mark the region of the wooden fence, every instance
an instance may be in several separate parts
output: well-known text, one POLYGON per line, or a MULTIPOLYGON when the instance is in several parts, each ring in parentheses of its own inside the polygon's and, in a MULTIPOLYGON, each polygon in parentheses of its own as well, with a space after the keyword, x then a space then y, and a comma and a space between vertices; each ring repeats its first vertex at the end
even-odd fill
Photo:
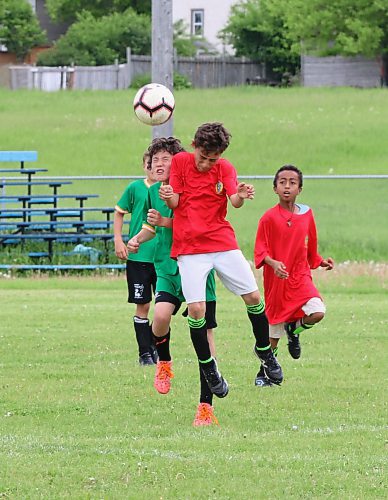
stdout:
POLYGON ((302 56, 301 63, 301 76, 303 86, 310 87, 324 87, 349 86, 365 88, 376 87, 381 86, 381 66, 378 60, 365 58, 360 56, 352 57, 332 56, 334 57, 322 57, 302 56))
MULTIPOLYGON (((15 66, 10 66, 10 80, 12 89, 26 88, 53 91, 64 89, 83 89, 100 90, 127 89, 134 77, 143 74, 151 74, 151 56, 133 56, 128 57, 128 63, 94 67, 63 67, 15 66)), ((265 78, 265 67, 261 64, 244 58, 222 57, 206 57, 202 56, 194 58, 176 58, 174 62, 174 71, 186 76, 194 88, 203 88, 220 87, 245 84, 249 80, 265 78)))

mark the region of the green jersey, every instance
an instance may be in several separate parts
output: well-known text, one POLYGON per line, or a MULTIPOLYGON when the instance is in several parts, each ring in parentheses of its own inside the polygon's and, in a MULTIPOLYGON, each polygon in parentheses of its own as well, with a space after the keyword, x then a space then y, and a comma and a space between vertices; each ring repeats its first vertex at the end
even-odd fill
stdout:
MULTIPOLYGON (((161 290, 166 291, 177 297, 183 301, 183 296, 181 290, 180 278, 178 265, 176 260, 170 257, 172 242, 172 228, 157 226, 151 226, 147 221, 147 216, 148 210, 152 208, 158 211, 164 217, 173 218, 173 212, 159 196, 160 181, 150 187, 148 191, 148 196, 144 204, 143 219, 145 227, 151 227, 155 230, 156 236, 156 242, 154 260, 154 264, 157 277, 156 291, 161 290)), ((207 301, 216 301, 214 270, 209 275, 207 280, 206 297, 207 301)))
MULTIPOLYGON (((130 239, 142 229, 144 204, 147 197, 150 186, 146 178, 141 180, 137 180, 129 184, 116 205, 115 210, 123 214, 131 214, 129 234, 130 239)), ((138 253, 128 254, 128 260, 153 263, 156 241, 152 240, 145 243, 140 246, 138 253)))
MULTIPOLYGON (((156 234, 154 261, 155 270, 158 275, 175 275, 179 273, 177 261, 170 257, 172 242, 172 228, 156 226, 154 229, 156 234)), ((154 184, 149 188, 147 197, 144 204, 143 211, 143 221, 147 226, 151 226, 147 223, 147 211, 152 208, 156 210, 164 217, 173 218, 173 211, 167 207, 166 203, 159 198, 159 190, 161 183, 159 182, 154 184)))

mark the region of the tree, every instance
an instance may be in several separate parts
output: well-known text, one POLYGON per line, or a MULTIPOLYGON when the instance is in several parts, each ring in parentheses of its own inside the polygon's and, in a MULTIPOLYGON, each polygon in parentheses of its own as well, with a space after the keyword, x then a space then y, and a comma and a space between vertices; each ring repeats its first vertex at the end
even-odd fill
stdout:
POLYGON ((25 0, 2 0, 0 8, 0 42, 5 45, 9 51, 15 53, 18 60, 23 61, 32 48, 46 43, 46 37, 44 32, 40 27, 37 19, 30 4, 25 0))
POLYGON ((354 55, 375 56, 388 53, 388 2, 384 0, 333 0, 329 2, 324 0, 273 0, 278 9, 284 12, 290 38, 293 42, 292 47, 294 53, 301 53, 301 43, 305 52, 314 52, 320 55, 354 55))
POLYGON ((77 21, 69 29, 56 43, 53 48, 39 55, 37 65, 60 66, 74 64, 87 66, 113 64, 116 59, 120 62, 126 62, 126 47, 130 47, 133 54, 150 54, 151 44, 151 31, 150 18, 146 15, 136 14, 131 8, 123 13, 116 13, 97 19, 90 13, 84 12, 78 16, 77 21))
POLYGON ((314 53, 321 56, 334 55, 352 56, 361 55, 378 58, 381 70, 381 84, 386 86, 388 78, 388 0, 334 0, 330 2, 322 0, 310 0, 306 3, 302 0, 273 0, 284 11, 289 29, 289 36, 292 41, 292 49, 294 53, 314 53))
POLYGON ((79 14, 84 11, 91 13, 96 18, 105 16, 113 13, 126 11, 128 8, 132 8, 136 12, 140 14, 146 14, 151 15, 151 0, 67 0, 47 0, 46 5, 51 18, 55 21, 75 22, 79 14))
POLYGON ((266 63, 268 69, 279 76, 288 73, 294 74, 297 70, 299 65, 299 57, 291 52, 291 41, 289 37, 283 9, 273 7, 273 0, 249 0, 232 6, 227 26, 221 32, 222 38, 234 47, 237 56, 245 56, 266 63))

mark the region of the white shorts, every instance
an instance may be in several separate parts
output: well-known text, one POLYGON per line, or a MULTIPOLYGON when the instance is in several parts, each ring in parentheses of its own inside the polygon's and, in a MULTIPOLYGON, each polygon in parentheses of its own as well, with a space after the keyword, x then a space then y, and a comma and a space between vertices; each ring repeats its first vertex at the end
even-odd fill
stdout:
MULTIPOLYGON (((316 297, 311 299, 301 308, 306 315, 309 315, 317 312, 326 313, 326 308, 324 304, 320 298, 316 297)), ((285 333, 284 326, 284 322, 276 324, 269 325, 269 338, 281 338, 285 333)))
POLYGON ((214 269, 224 286, 233 293, 240 296, 246 294, 256 291, 258 288, 252 269, 240 250, 237 249, 228 251, 199 254, 182 255, 177 258, 178 265, 181 277, 183 296, 184 294, 187 303, 202 302, 206 300, 206 282, 209 272, 214 269))

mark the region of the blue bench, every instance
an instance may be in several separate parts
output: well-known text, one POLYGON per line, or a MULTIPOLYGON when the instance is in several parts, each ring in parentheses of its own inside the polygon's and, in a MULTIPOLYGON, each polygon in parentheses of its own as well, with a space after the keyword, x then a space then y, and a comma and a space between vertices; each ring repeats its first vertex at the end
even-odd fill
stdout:
POLYGON ((20 162, 20 168, 24 170, 24 162, 32 162, 37 161, 38 155, 37 151, 0 151, 0 162, 6 162, 10 163, 15 162, 20 162))
POLYGON ((7 271, 27 271, 31 270, 44 271, 55 271, 78 270, 126 270, 126 264, 99 264, 93 265, 89 264, 83 265, 64 264, 58 265, 53 264, 51 265, 42 265, 34 264, 28 265, 4 264, 0 264, 0 269, 7 271))
POLYGON ((84 221, 84 214, 87 212, 99 212, 106 216, 106 221, 110 223, 110 215, 114 212, 114 208, 110 207, 76 208, 63 208, 54 207, 50 208, 41 208, 37 209, 31 208, 0 209, 0 219, 23 219, 24 223, 29 218, 33 216, 43 216, 47 215, 50 217, 50 221, 54 221, 58 218, 70 217, 78 217, 80 221, 84 221))
MULTIPOLYGON (((54 252, 54 243, 66 243, 77 244, 87 242, 97 241, 99 240, 104 242, 106 260, 109 254, 107 243, 114 240, 114 235, 110 233, 90 233, 68 232, 40 232, 38 233, 0 233, 0 245, 5 246, 16 244, 22 244, 27 241, 42 242, 47 242, 48 245, 47 252, 39 252, 39 255, 34 255, 34 257, 46 257, 52 259, 54 252)), ((123 234, 123 239, 124 241, 128 240, 128 236, 123 234)))
MULTIPOLYGON (((60 221, 56 220, 54 221, 32 221, 30 222, 24 221, 4 222, 0 222, 0 231, 6 231, 21 230, 22 232, 30 230, 31 231, 41 231, 48 230, 55 231, 58 229, 68 229, 75 228, 81 230, 109 230, 113 223, 113 221, 95 220, 74 220, 60 221)), ((130 221, 123 220, 123 224, 130 226, 130 221)))
POLYGON ((63 185, 68 185, 72 184, 72 181, 9 181, 4 178, 0 180, 0 188, 4 189, 5 187, 10 186, 27 186, 27 194, 31 196, 31 187, 39 185, 42 186, 48 186, 53 188, 53 196, 57 195, 58 189, 60 187, 63 185))
POLYGON ((0 195, 0 203, 4 202, 8 202, 12 203, 21 202, 23 203, 23 208, 27 208, 26 205, 41 204, 53 204, 56 208, 57 201, 61 199, 73 199, 80 202, 80 209, 84 206, 85 201, 90 198, 97 198, 100 196, 96 194, 86 194, 52 195, 16 195, 0 195))
MULTIPOLYGON (((32 176, 39 172, 46 172, 49 170, 47 169, 40 168, 34 169, 28 169, 23 168, 19 169, 0 169, 0 174, 5 173, 17 173, 28 176, 28 182, 32 182, 32 176)), ((3 176, 3 180, 7 178, 3 176)))

